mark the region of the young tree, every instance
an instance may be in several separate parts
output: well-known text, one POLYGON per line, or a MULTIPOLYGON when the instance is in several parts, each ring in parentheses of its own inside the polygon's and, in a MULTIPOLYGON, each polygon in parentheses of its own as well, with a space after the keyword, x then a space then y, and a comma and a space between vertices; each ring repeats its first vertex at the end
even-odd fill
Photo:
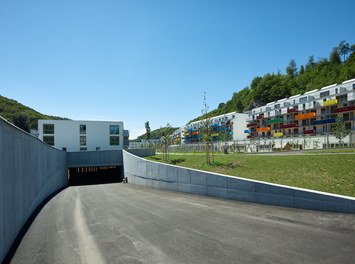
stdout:
POLYGON ((151 131, 149 123, 149 121, 146 121, 145 123, 146 135, 146 139, 149 140, 151 136, 151 131))
POLYGON ((334 132, 336 139, 338 139, 339 143, 340 144, 345 137, 349 135, 350 132, 347 128, 346 130, 345 123, 343 117, 344 116, 337 116, 334 132))
POLYGON ((169 151, 168 149, 171 143, 171 127, 169 123, 167 123, 165 127, 162 130, 162 137, 161 137, 163 144, 163 148, 162 146, 164 159, 166 161, 170 160, 169 159, 169 151))
POLYGON ((211 121, 209 117, 208 116, 208 112, 209 106, 207 105, 206 98, 206 91, 204 94, 203 108, 201 111, 203 116, 205 116, 205 119, 201 121, 200 126, 200 134, 202 138, 202 140, 205 145, 206 160, 206 164, 211 164, 211 160, 210 143, 212 142, 212 138, 211 121))
POLYGON ((146 138, 148 141, 148 146, 150 149, 151 145, 149 141, 151 137, 151 131, 149 123, 149 121, 146 121, 145 124, 146 134, 146 138))

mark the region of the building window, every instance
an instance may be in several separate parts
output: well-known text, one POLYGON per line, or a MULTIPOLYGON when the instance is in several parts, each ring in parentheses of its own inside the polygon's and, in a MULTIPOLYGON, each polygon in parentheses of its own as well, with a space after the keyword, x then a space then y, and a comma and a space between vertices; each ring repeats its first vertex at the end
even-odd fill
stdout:
POLYGON ((336 88, 335 91, 336 94, 338 94, 338 88, 336 88))
POLYGON ((298 102, 303 103, 307 101, 307 96, 305 97, 303 97, 298 100, 300 101, 298 102))
POLYGON ((321 99, 323 97, 329 96, 330 92, 329 94, 329 91, 324 91, 326 92, 321 92, 320 95, 321 99))
POLYGON ((54 136, 43 136, 43 141, 49 145, 54 146, 54 136))
POLYGON ((54 124, 43 124, 43 134, 54 134, 54 124))
POLYGON ((352 84, 353 90, 355 90, 355 84, 352 84))
POLYGON ((80 147, 80 151, 87 151, 87 147, 80 147))
POLYGON ((119 145, 120 143, 119 136, 110 136, 110 145, 119 145))
POLYGON ((63 151, 67 151, 67 148, 65 147, 62 148, 63 151))
POLYGON ((99 151, 100 149, 100 147, 96 147, 96 151, 99 151))
POLYGON ((279 109, 280 108, 280 104, 276 104, 274 107, 275 109, 279 109))
POLYGON ((80 127, 80 134, 86 134, 86 125, 81 124, 80 127))
POLYGON ((80 136, 80 146, 85 146, 86 144, 86 136, 80 136))
POLYGON ((109 128, 110 135, 119 135, 119 125, 110 125, 109 128))

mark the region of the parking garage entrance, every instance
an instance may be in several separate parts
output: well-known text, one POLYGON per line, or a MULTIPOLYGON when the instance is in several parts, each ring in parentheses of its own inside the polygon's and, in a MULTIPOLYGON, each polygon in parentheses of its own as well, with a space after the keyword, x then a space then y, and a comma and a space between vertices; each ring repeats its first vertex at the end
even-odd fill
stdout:
POLYGON ((123 173, 122 166, 95 166, 91 167, 87 167, 69 168, 68 173, 69 185, 80 185, 101 184, 118 182, 122 182, 123 178, 123 173))

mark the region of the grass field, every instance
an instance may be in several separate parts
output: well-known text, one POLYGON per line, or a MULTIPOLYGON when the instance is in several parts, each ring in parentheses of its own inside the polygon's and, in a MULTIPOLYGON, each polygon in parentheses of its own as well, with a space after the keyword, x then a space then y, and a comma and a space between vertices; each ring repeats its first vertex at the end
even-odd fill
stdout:
MULTIPOLYGON (((334 155, 326 155, 311 153, 308 155, 304 154, 296 155, 250 155, 246 154, 242 155, 235 154, 221 155, 214 156, 215 163, 211 165, 205 165, 205 154, 188 154, 170 155, 170 164, 229 175, 291 186, 316 190, 355 197, 355 154, 344 154, 338 153, 334 155)), ((162 155, 156 155, 147 159, 162 162, 162 155)))

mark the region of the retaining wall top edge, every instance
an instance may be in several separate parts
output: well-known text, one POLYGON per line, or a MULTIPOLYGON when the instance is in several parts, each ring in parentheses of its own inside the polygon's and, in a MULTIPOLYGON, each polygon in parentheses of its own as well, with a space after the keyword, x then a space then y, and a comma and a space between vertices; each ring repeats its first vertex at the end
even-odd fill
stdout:
POLYGON ((173 165, 149 160, 137 156, 124 150, 123 151, 137 158, 154 163, 155 163, 176 168, 181 168, 188 169, 192 171, 195 171, 210 174, 216 175, 233 179, 237 179, 250 182, 252 183, 256 183, 270 185, 272 186, 285 188, 293 190, 309 192, 310 193, 318 194, 335 197, 337 198, 341 198, 353 201, 355 201, 355 197, 348 196, 329 193, 320 191, 302 188, 284 185, 267 182, 257 180, 253 180, 236 176, 227 175, 223 174, 205 171, 191 168, 173 165))
POLYGON ((65 151, 58 149, 52 146, 47 144, 41 140, 37 137, 27 132, 16 126, 1 116, 0 117, 0 122, 2 122, 6 125, 7 125, 12 128, 19 131, 20 132, 30 137, 31 137, 47 147, 56 151, 65 153, 65 151))

